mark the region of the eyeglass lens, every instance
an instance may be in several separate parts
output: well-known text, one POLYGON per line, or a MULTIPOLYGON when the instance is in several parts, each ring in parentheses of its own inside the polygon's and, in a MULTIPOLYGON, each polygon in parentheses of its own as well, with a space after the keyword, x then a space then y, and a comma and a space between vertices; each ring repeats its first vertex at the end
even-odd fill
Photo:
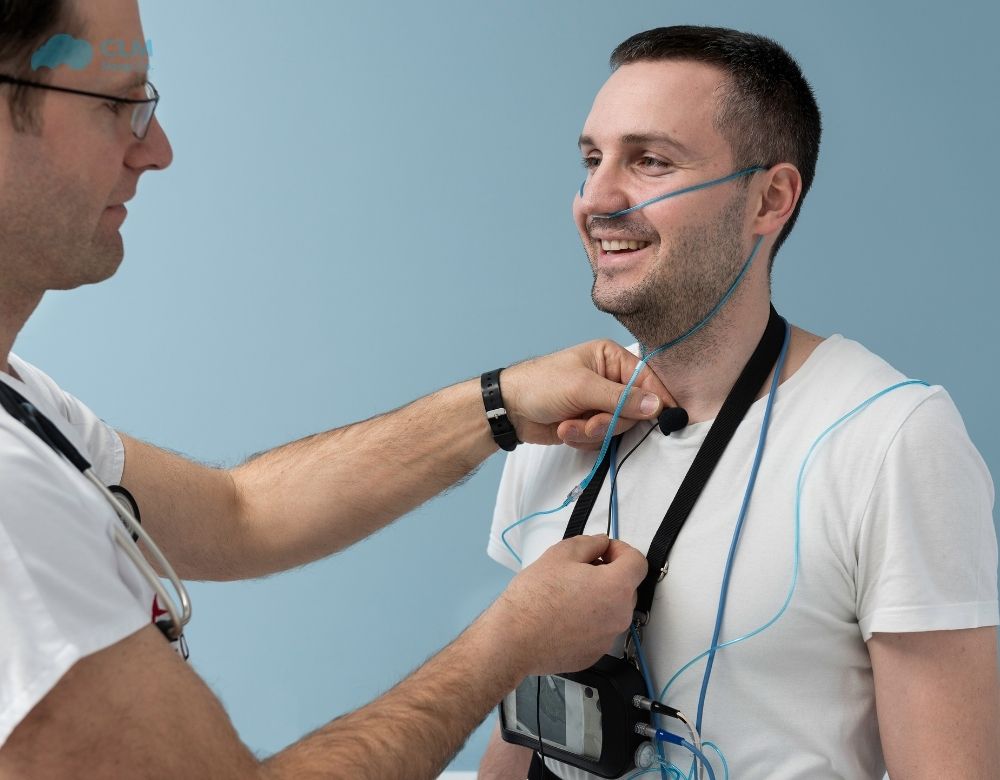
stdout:
POLYGON ((146 135, 158 102, 158 97, 155 90, 148 82, 145 86, 146 95, 150 102, 139 103, 134 106, 131 121, 131 127, 134 134, 138 139, 143 139, 146 135))

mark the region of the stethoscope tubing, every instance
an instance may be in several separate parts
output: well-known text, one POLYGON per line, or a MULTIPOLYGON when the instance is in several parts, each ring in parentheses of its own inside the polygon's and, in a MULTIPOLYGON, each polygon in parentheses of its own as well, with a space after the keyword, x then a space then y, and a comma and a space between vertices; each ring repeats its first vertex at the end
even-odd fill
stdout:
POLYGON ((111 504, 122 524, 113 524, 114 539, 155 591, 159 601, 166 610, 170 618, 169 639, 178 640, 184 627, 190 620, 192 612, 190 597, 182 581, 166 557, 132 513, 101 481, 91 468, 81 472, 102 494, 111 504), (180 609, 169 594, 161 579, 138 546, 140 540, 175 591, 180 603, 180 609))
POLYGON ((190 621, 192 611, 190 597, 183 583, 166 557, 141 524, 131 508, 125 505, 96 475, 91 465, 54 423, 12 387, 0 380, 0 400, 6 410, 54 451, 65 459, 95 487, 110 505, 121 522, 112 524, 112 533, 116 542, 150 585, 169 617, 169 625, 164 621, 156 621, 157 625, 170 641, 180 640, 185 625, 190 621), (144 544, 150 555, 171 584, 180 602, 179 607, 164 585, 160 576, 138 546, 139 540, 144 544))

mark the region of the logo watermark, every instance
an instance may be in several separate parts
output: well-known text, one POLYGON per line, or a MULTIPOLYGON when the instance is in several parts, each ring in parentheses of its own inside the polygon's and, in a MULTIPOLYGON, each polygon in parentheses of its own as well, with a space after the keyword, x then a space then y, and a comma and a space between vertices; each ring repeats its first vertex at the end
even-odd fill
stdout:
POLYGON ((45 67, 54 70, 64 64, 72 70, 80 70, 89 66, 93 58, 93 48, 88 41, 75 38, 66 34, 58 34, 53 36, 34 52, 31 59, 31 67, 33 71, 45 67))
POLYGON ((153 53, 151 40, 142 40, 106 39, 98 42, 96 47, 87 40, 75 38, 69 34, 60 33, 51 37, 32 54, 31 61, 32 70, 47 68, 54 70, 64 65, 72 70, 81 70, 90 66, 97 55, 102 70, 117 71, 134 71, 143 72, 151 69, 150 59, 153 53))

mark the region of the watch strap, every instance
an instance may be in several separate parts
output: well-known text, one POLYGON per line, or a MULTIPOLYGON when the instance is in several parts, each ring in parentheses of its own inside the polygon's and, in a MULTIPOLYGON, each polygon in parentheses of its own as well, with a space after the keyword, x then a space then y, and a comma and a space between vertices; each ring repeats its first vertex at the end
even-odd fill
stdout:
POLYGON ((513 451, 519 442, 515 429, 507 414, 501 392, 500 373, 504 369, 500 368, 481 374, 481 389, 486 416, 493 438, 499 447, 506 451, 513 451))

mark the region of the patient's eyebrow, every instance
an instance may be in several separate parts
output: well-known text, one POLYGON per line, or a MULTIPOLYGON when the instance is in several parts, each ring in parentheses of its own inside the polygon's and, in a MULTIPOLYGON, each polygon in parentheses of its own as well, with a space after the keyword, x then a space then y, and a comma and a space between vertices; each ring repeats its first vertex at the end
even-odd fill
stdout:
MULTIPOLYGON (((642 132, 638 133, 630 133, 623 135, 618 139, 620 143, 627 146, 658 145, 664 145, 674 148, 681 156, 688 157, 694 156, 692 151, 682 143, 668 134, 660 132, 642 132)), ((579 139, 578 144, 581 148, 585 146, 597 146, 589 135, 582 134, 579 139)))

